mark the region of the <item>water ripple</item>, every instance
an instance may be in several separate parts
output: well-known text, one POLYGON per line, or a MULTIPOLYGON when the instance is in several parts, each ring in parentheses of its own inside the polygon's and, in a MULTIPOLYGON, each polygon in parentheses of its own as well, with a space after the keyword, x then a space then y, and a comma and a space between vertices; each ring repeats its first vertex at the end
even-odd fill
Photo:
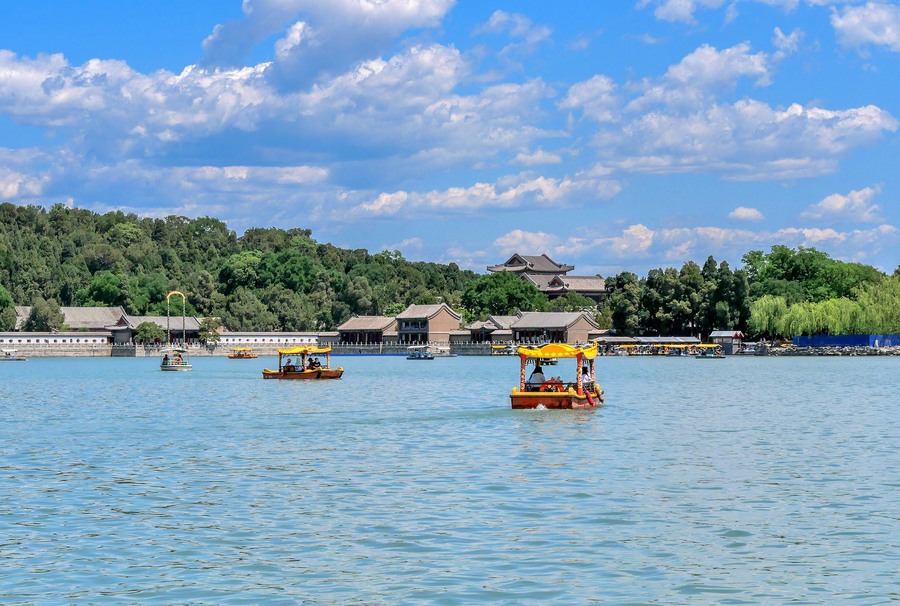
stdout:
POLYGON ((222 359, 197 359, 193 374, 161 375, 152 359, 39 360, 0 368, 0 604, 472 604, 772 604, 882 604, 899 600, 900 525, 897 405, 884 379, 896 375, 900 359, 728 359, 717 365, 670 359, 602 359, 597 364, 609 405, 596 411, 510 411, 508 393, 519 377, 515 360, 495 358, 448 359, 421 366, 396 358, 341 358, 347 373, 341 381, 316 383, 261 381, 257 367, 222 359))

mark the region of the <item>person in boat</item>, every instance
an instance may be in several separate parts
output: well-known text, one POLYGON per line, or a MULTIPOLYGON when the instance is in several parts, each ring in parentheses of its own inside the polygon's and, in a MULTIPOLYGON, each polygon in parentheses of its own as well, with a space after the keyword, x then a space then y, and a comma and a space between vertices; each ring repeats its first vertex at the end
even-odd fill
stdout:
POLYGON ((528 380, 526 386, 531 390, 537 390, 545 382, 545 378, 543 373, 542 368, 538 362, 535 367, 535 368, 528 380))
POLYGON ((162 361, 163 365, 169 365, 169 358, 168 354, 165 354, 163 359, 162 361))
POLYGON ((173 361, 174 365, 179 365, 183 364, 183 360, 180 354, 175 354, 173 361))
POLYGON ((582 370, 582 384, 583 390, 587 393, 594 393, 594 381, 590 374, 590 369, 588 366, 584 366, 582 370))
POLYGON ((283 369, 285 371, 293 371, 294 369, 291 358, 288 358, 285 362, 283 369))

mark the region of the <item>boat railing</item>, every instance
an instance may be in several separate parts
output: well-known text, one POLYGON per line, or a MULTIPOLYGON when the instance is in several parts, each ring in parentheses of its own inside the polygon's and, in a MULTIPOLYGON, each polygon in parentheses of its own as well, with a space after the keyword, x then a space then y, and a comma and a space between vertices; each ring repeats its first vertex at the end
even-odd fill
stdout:
MULTIPOLYGON (((525 383, 525 392, 566 392, 570 389, 577 391, 578 382, 574 381, 570 382, 562 381, 556 381, 551 379, 539 385, 530 383, 525 383)), ((589 391, 593 390, 595 383, 591 381, 582 383, 584 390, 589 391)))

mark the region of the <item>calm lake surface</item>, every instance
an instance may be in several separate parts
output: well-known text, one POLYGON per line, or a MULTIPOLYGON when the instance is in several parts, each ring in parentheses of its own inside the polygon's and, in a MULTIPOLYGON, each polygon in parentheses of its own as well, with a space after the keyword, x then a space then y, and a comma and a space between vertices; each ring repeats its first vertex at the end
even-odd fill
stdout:
MULTIPOLYGON (((277 359, 194 358, 192 373, 160 373, 157 359, 37 359, 0 365, 0 604, 773 604, 884 604, 900 602, 900 406, 897 395, 900 358, 730 358, 726 360, 602 358, 596 368, 608 405, 595 411, 512 411, 507 396, 519 379, 517 357, 463 358, 416 362, 399 357, 333 357, 347 371, 341 381, 263 381, 259 372, 277 359)), ((574 361, 562 361, 549 374, 574 375, 574 361)))

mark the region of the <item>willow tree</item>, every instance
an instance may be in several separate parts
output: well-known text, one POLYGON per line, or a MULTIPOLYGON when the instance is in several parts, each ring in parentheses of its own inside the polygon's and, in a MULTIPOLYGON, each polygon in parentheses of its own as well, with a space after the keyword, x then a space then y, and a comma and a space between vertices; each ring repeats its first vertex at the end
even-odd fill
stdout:
POLYGON ((900 332, 900 278, 892 276, 877 283, 866 284, 859 289, 857 299, 861 309, 861 326, 864 332, 871 334, 887 334, 900 332))
POLYGON ((765 295, 751 304, 750 311, 749 327, 754 333, 762 335, 767 335, 771 337, 783 336, 780 329, 784 317, 788 311, 788 306, 786 301, 783 297, 770 295, 765 295))

